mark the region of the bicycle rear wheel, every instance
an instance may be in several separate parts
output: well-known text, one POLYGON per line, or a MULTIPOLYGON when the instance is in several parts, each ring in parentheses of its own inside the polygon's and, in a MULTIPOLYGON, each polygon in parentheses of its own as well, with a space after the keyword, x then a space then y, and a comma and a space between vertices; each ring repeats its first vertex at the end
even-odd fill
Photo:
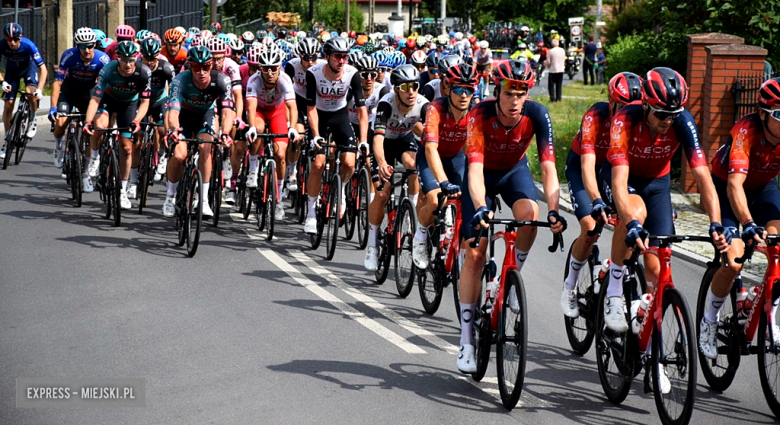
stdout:
POLYGON ((265 200, 265 188, 263 182, 266 177, 262 174, 258 174, 258 185, 256 189, 251 192, 255 194, 252 200, 255 205, 255 218, 257 222, 257 227, 260 232, 264 231, 266 223, 266 213, 267 215, 265 200))
POLYGON ((115 227, 119 227, 121 223, 121 206, 120 202, 121 190, 121 183, 119 173, 119 168, 117 155, 116 151, 112 150, 109 155, 108 178, 108 195, 111 200, 110 205, 110 214, 114 216, 113 225, 115 227))
POLYGON ((412 257, 412 242, 417 226, 417 222, 415 209, 409 198, 404 198, 399 205, 394 226, 395 268, 395 279, 398 292, 401 297, 406 298, 412 290, 416 271, 416 267, 413 262, 412 257))
POLYGON ((356 204, 357 208, 356 216, 359 248, 362 250, 366 248, 368 241, 369 226, 368 217, 368 210, 370 202, 370 188, 371 180, 367 169, 363 168, 360 172, 358 183, 356 204))
POLYGON ((185 172, 182 177, 177 188, 176 198, 176 222, 175 227, 177 231, 177 245, 181 247, 185 244, 188 234, 188 222, 189 216, 188 212, 189 200, 189 186, 190 184, 188 175, 185 172))
POLYGON ((388 233, 388 219, 386 213, 378 231, 378 247, 379 251, 378 258, 378 267, 375 273, 375 277, 377 284, 383 284, 386 280, 389 270, 390 262, 392 254, 392 249, 390 245, 392 243, 390 235, 388 233))
POLYGON ((69 176, 71 186, 72 196, 76 207, 81 207, 83 197, 82 164, 83 158, 80 149, 78 139, 75 137, 70 140, 70 165, 69 169, 70 173, 70 178, 69 176))
POLYGON ((187 244, 187 253, 189 257, 193 257, 197 252, 201 230, 202 216, 202 208, 204 200, 204 194, 202 190, 202 176, 200 170, 193 170, 193 173, 188 190, 187 197, 187 208, 186 215, 188 216, 187 221, 187 236, 186 240, 187 244), (197 204, 194 203, 197 198, 197 204))
MULTIPOLYGON (((23 157, 26 150, 26 146, 30 139, 26 135, 26 130, 33 124, 30 118, 30 106, 28 102, 23 102, 20 106, 21 111, 16 111, 21 114, 20 122, 25 122, 26 124, 24 128, 25 133, 19 132, 18 142, 15 155, 15 165, 18 165, 21 161, 23 157)), ((33 116, 32 119, 36 119, 33 116)))
POLYGON ((143 210, 146 205, 150 181, 150 176, 152 172, 152 165, 153 145, 148 143, 148 135, 144 135, 143 146, 140 153, 140 157, 138 173, 138 195, 139 199, 138 210, 138 214, 143 214, 143 210))
POLYGON ((624 374, 622 370, 624 369, 623 364, 626 360, 625 355, 628 333, 620 333, 613 331, 607 327, 604 318, 604 301, 606 297, 606 290, 608 285, 602 285, 597 303, 595 336, 596 344, 596 357, 599 377, 603 390, 609 401, 617 405, 624 401, 630 389, 634 374, 624 374))
MULTIPOLYGON (((473 317, 461 317, 459 312, 458 316, 461 323, 473 320, 475 356, 477 371, 471 374, 472 378, 476 381, 481 381, 485 374, 489 363, 491 348, 494 341, 494 335, 491 328, 490 315, 486 310, 486 305, 482 301, 482 290, 479 295, 473 317)), ((487 264, 482 271, 481 288, 485 288, 490 280, 490 273, 487 264)))
POLYGON ((340 208, 342 196, 342 188, 341 179, 338 173, 335 173, 331 180, 329 194, 327 202, 324 217, 327 223, 325 223, 326 231, 326 259, 331 261, 334 256, 338 237, 338 230, 340 226, 340 208))
POLYGON ((681 294, 674 288, 669 288, 664 291, 662 313, 663 311, 662 329, 658 329, 653 321, 654 329, 652 347, 652 371, 654 399, 662 424, 688 424, 693 411, 695 392, 697 367, 695 354, 696 350, 695 337, 687 304, 681 294), (665 374, 668 378, 669 387, 668 391, 664 388, 666 379, 662 380, 661 374, 665 374))
POLYGON ((237 201, 239 208, 239 210, 243 215, 244 220, 247 220, 250 213, 251 205, 251 196, 250 192, 246 187, 246 183, 248 171, 248 161, 245 154, 245 157, 242 163, 242 167, 236 182, 237 197, 237 201))
POLYGON ((266 223, 265 225, 267 233, 266 239, 270 241, 273 237, 275 226, 275 210, 277 202, 277 190, 278 186, 276 172, 276 163, 270 160, 266 167, 264 183, 265 187, 265 215, 266 223))
POLYGON ((295 212, 298 224, 303 224, 308 213, 308 205, 307 182, 309 171, 309 167, 310 165, 308 159, 303 157, 299 159, 297 172, 298 182, 297 200, 295 212))
MULTIPOLYGON (((595 333, 595 308, 594 301, 597 295, 593 293, 594 257, 595 256, 591 255, 580 271, 577 282, 575 287, 577 299, 577 303, 580 313, 578 318, 571 318, 564 316, 564 320, 567 338, 574 353, 581 356, 588 352, 592 344, 595 333)), ((572 249, 577 240, 575 238, 570 247, 567 256, 564 277, 568 276, 572 249)))
POLYGON ((525 293, 522 278, 517 270, 510 270, 506 273, 504 287, 503 302, 499 318, 499 326, 496 350, 498 383, 503 406, 510 410, 516 406, 521 394, 524 380, 527 354, 527 314, 525 293))
MULTIPOLYGON (((418 288, 423 306, 426 313, 433 315, 438 309, 442 300, 443 290, 443 277, 437 278, 436 274, 431 271, 438 267, 444 269, 439 264, 441 263, 437 260, 436 262, 431 262, 427 270, 417 270, 418 280, 418 288)), ((426 254, 429 259, 433 250, 433 240, 438 241, 438 236, 429 231, 430 236, 427 240, 427 249, 426 254)))
POLYGON ((216 228, 219 222, 222 199, 223 179, 223 170, 222 149, 218 145, 213 151, 212 156, 212 173, 209 188, 208 199, 213 211, 212 224, 216 228))
POLYGON ((359 189, 358 187, 359 175, 355 172, 350 179, 349 183, 346 185, 347 191, 341 195, 346 198, 346 207, 344 219, 345 234, 344 239, 347 240, 351 240, 355 234, 358 207, 357 202, 359 189))
POLYGON ((2 169, 5 170, 8 166, 13 155, 14 149, 16 146, 19 130, 19 114, 14 114, 9 131, 6 132, 5 142, 6 146, 6 155, 3 161, 2 169))
MULTIPOLYGON (((777 328, 770 325, 773 323, 778 323, 778 317, 768 318, 762 309, 758 330, 758 339, 757 343, 758 353, 758 362, 759 376, 763 393, 771 410, 776 418, 780 418, 780 400, 778 400, 780 388, 780 348, 777 344, 773 344, 772 340, 780 339, 775 333, 777 328), (768 335, 772 328, 772 336, 768 335)), ((780 281, 776 280, 773 286, 773 294, 767 294, 767 296, 771 296, 773 303, 777 302, 778 297, 780 297, 780 281)), ((760 308, 764 306, 756 306, 760 308)))

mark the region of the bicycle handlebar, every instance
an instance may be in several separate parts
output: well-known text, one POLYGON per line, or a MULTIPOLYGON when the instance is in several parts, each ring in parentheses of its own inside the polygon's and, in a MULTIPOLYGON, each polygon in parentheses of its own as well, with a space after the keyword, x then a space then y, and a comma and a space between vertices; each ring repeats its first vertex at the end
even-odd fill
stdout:
MULTIPOLYGON (((405 179, 413 175, 418 174, 418 171, 415 169, 408 169, 403 171, 395 170, 394 169, 391 179, 398 174, 402 175, 401 179, 398 184, 393 183, 391 187, 398 187, 401 183, 405 179)), ((377 190, 382 191, 387 181, 383 181, 377 190)))
MULTIPOLYGON (((545 221, 521 220, 507 219, 490 219, 485 221, 489 226, 491 232, 494 224, 504 225, 510 229, 529 226, 550 228, 553 224, 545 221)), ((548 247, 548 251, 552 253, 559 249, 563 250, 564 243, 562 233, 553 233, 553 240, 552 245, 548 247)), ((474 240, 469 245, 470 247, 475 248, 479 247, 482 236, 486 228, 480 227, 474 240)))
MULTIPOLYGON (((750 246, 747 246, 745 252, 743 256, 735 259, 734 261, 739 264, 742 264, 747 261, 751 260, 752 256, 757 248, 759 243, 754 241, 750 246)), ((764 240, 764 243, 768 246, 775 246, 780 244, 780 235, 769 234, 764 240)), ((728 267, 728 262, 726 262, 726 267, 728 267)))

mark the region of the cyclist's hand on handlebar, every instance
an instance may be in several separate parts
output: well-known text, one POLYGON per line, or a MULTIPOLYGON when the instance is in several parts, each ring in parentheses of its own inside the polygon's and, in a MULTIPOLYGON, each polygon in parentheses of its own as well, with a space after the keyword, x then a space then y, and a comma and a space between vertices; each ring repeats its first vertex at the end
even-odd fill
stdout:
POLYGON ((222 133, 219 138, 221 143, 224 147, 228 147, 232 146, 233 142, 233 141, 229 134, 225 133, 222 133))
POLYGON ((561 233, 567 229, 567 222, 565 218, 559 215, 558 211, 554 210, 549 211, 547 218, 548 222, 552 224, 550 229, 555 233, 561 233))
POLYGON ((136 134, 140 129, 140 124, 137 120, 133 120, 129 125, 129 129, 132 134, 136 134))
POLYGON ((243 120, 241 117, 238 117, 234 119, 234 128, 235 126, 238 130, 242 130, 245 129, 247 125, 243 120))
POLYGON ((765 228, 757 225, 752 220, 743 226, 742 239, 746 245, 751 245, 751 242, 756 243, 763 242, 766 236, 766 232, 765 228))
POLYGON ((448 180, 445 180, 440 183, 441 192, 448 197, 453 198, 460 196, 461 190, 460 186, 449 182, 448 180))
POLYGON ((43 96, 42 91, 41 89, 36 89, 33 94, 36 100, 41 100, 43 96))
POLYGON ((254 142, 257 137, 257 131, 256 127, 252 126, 247 130, 245 134, 246 138, 249 142, 254 142))
POLYGON ((369 146, 367 142, 361 142, 358 146, 358 151, 363 153, 363 155, 367 155, 369 151, 369 146))
POLYGON ((638 220, 631 220, 626 226, 628 232, 625 241, 626 245, 630 248, 636 247, 643 251, 647 250, 649 246, 649 243, 647 239, 649 235, 638 220))
POLYGON ((85 134, 90 135, 90 136, 94 134, 94 126, 92 122, 87 122, 83 125, 82 130, 85 134))
POLYGON ((489 226, 485 221, 493 218, 493 212, 489 210, 486 206, 483 206, 478 209, 474 215, 471 220, 471 224, 473 228, 486 228, 489 226))
POLYGON ((293 141, 297 141, 298 140, 300 136, 296 129, 292 127, 290 127, 288 131, 288 138, 293 141))
POLYGON ((607 223, 608 219, 607 214, 607 210, 608 208, 601 198, 597 198, 592 202, 592 206, 591 217, 598 222, 607 223))
POLYGON ((711 222, 709 229, 709 234, 712 240, 712 243, 720 253, 726 252, 729 248, 733 235, 731 228, 727 228, 723 227, 720 223, 716 222, 711 222))
POLYGON ((168 134, 166 136, 166 141, 167 139, 169 145, 172 146, 176 144, 182 137, 183 139, 181 132, 182 130, 183 129, 179 128, 174 130, 169 130, 168 134))
POLYGON ((56 107, 51 107, 48 115, 48 119, 52 122, 56 121, 56 120, 58 116, 58 112, 57 114, 58 108, 56 107))
POLYGON ((321 149, 321 144, 323 144, 325 140, 324 139, 324 138, 320 136, 316 136, 311 139, 310 143, 310 147, 313 149, 321 149))
POLYGON ((2 90, 7 93, 11 91, 12 89, 12 88, 11 84, 6 81, 3 81, 2 84, 2 90))
POLYGON ((378 164, 378 169, 381 180, 385 181, 389 181, 392 177, 393 173, 393 168, 390 166, 384 161, 378 164))

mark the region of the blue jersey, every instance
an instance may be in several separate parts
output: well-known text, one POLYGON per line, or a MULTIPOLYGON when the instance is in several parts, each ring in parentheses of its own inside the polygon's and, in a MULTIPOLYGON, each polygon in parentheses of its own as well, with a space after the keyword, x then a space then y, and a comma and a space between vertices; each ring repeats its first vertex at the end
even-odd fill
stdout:
POLYGON ((110 62, 108 55, 96 49, 93 58, 89 64, 85 64, 80 55, 78 47, 74 47, 67 50, 62 54, 60 62, 55 74, 55 80, 68 83, 69 89, 80 91, 86 91, 90 90, 95 86, 97 78, 102 68, 110 62))
POLYGON ((43 60, 37 47, 29 38, 21 38, 20 47, 16 50, 11 49, 4 37, 0 42, 0 55, 8 59, 7 60, 6 70, 13 69, 26 69, 33 61, 36 66, 40 66, 43 64, 43 60))

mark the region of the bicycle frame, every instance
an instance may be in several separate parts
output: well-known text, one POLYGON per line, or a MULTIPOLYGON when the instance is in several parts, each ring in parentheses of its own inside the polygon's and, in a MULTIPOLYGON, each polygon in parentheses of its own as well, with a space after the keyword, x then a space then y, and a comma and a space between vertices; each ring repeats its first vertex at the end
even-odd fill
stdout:
POLYGON ((767 245, 758 246, 749 250, 748 253, 753 254, 749 251, 756 250, 766 255, 768 261, 764 276, 761 284, 757 286, 759 292, 751 308, 747 317, 747 323, 745 327, 745 340, 748 345, 752 344, 758 329, 760 314, 755 314, 758 310, 759 306, 762 306, 769 321, 772 316, 772 297, 774 281, 780 277, 780 245, 780 235, 768 235, 767 240, 767 245))

